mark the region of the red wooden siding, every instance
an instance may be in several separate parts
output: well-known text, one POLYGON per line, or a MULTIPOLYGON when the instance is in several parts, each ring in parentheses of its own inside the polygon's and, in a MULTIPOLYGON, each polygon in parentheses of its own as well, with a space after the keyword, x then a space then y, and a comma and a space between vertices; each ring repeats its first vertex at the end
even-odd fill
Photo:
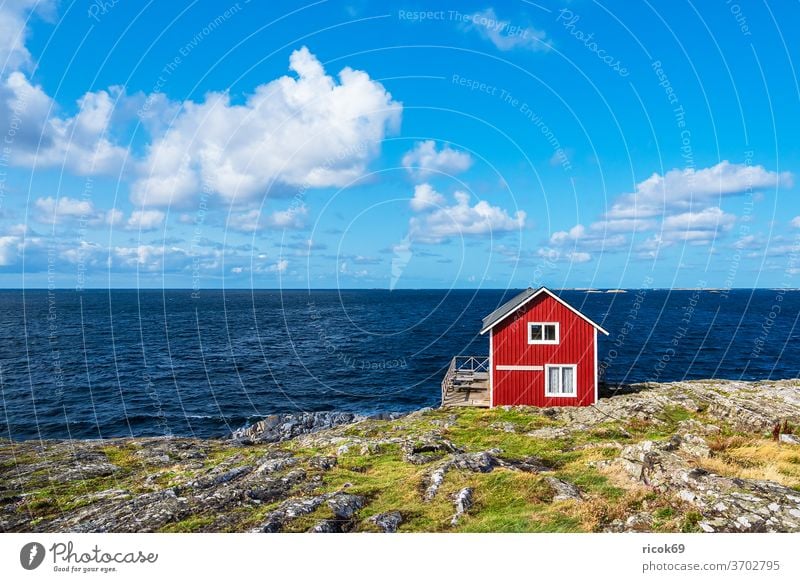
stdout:
POLYGON ((524 312, 513 314, 492 329, 493 405, 572 406, 584 406, 594 403, 596 375, 595 366, 595 327, 544 292, 522 308, 524 312), (508 365, 525 366, 543 366, 549 364, 577 364, 577 398, 545 397, 545 371, 497 370, 498 366, 508 365), (558 322, 560 326, 559 343, 554 345, 528 344, 528 322, 558 322))

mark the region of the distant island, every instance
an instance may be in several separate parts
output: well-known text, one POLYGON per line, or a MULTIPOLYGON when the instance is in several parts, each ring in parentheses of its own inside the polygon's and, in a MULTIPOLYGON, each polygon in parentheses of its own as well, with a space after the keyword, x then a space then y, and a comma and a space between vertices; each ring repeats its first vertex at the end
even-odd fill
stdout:
POLYGON ((795 532, 800 531, 800 438, 794 434, 800 424, 800 385, 799 381, 745 382, 715 380, 633 385, 607 390, 596 407, 543 409, 522 407, 425 409, 402 416, 366 418, 347 413, 313 413, 271 416, 224 439, 151 438, 69 441, 0 441, 0 530, 7 532, 166 532, 237 531, 282 532, 608 532, 795 532))

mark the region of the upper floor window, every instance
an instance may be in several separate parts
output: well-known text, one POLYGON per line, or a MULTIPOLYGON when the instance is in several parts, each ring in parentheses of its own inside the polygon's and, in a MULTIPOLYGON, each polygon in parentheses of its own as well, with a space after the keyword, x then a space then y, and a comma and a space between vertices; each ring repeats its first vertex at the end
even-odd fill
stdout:
POLYGON ((530 322, 528 325, 528 344, 559 344, 559 323, 555 322, 530 322))

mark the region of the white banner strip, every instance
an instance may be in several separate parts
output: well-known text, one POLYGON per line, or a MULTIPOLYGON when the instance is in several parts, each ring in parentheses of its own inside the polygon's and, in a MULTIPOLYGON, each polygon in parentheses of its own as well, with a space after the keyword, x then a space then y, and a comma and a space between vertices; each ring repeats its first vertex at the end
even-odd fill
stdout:
POLYGON ((254 574, 265 580, 341 580, 351 582, 391 579, 480 581, 511 580, 544 580, 609 579, 619 582, 630 580, 800 580, 797 534, 316 534, 0 534, 0 580, 111 580, 118 581, 167 580, 241 580, 254 574))

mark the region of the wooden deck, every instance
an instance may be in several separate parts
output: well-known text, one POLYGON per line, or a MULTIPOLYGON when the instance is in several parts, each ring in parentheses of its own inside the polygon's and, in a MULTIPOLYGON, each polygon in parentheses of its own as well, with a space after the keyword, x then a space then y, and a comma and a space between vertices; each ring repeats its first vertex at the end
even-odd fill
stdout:
POLYGON ((483 356, 457 356, 454 357, 442 382, 442 407, 456 406, 490 407, 489 384, 489 357, 483 356))

